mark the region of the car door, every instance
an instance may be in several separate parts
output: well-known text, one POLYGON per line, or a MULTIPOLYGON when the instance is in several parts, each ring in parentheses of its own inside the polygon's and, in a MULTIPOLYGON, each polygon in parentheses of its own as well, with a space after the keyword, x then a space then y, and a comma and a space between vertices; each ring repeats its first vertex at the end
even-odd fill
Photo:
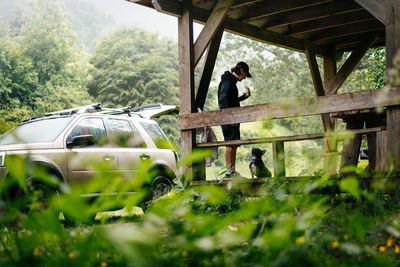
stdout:
POLYGON ((109 130, 111 143, 112 143, 114 148, 117 152, 119 171, 122 178, 131 179, 136 177, 137 172, 142 161, 149 160, 150 158, 149 153, 147 153, 147 145, 139 132, 134 125, 131 124, 128 119, 120 118, 107 118, 107 126, 109 130))
POLYGON ((99 117, 84 117, 77 123, 67 135, 66 144, 71 144, 72 140, 80 136, 93 136, 91 144, 81 144, 66 148, 68 165, 68 182, 71 183, 86 181, 95 176, 112 177, 118 174, 118 165, 117 152, 112 149, 108 141, 107 134, 103 118, 99 117))

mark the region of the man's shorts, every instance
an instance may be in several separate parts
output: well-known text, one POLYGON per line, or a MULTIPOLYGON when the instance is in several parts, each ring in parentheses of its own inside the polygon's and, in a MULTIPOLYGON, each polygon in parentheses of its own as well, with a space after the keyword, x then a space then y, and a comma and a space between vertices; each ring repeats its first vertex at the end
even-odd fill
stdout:
POLYGON ((235 140, 239 140, 240 138, 240 124, 236 125, 238 126, 233 126, 230 124, 226 125, 221 125, 222 131, 224 136, 224 140, 226 141, 235 140))

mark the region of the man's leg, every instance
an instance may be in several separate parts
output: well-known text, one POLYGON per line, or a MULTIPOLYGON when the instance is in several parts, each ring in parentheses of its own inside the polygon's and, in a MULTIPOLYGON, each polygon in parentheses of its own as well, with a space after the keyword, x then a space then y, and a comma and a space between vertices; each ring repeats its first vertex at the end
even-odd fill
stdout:
POLYGON ((235 170, 236 154, 237 150, 237 146, 233 147, 232 148, 231 159, 231 163, 232 167, 231 168, 235 170))
POLYGON ((232 159, 233 147, 228 147, 227 145, 225 153, 226 167, 228 171, 232 168, 232 159))

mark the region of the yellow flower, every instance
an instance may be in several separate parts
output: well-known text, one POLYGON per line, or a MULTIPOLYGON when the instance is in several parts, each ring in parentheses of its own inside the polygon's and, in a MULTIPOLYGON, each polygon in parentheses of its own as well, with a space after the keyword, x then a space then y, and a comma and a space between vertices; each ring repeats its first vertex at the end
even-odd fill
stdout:
POLYGON ((71 252, 69 252, 68 257, 68 258, 72 259, 75 258, 75 252, 73 251, 71 252))
POLYGON ((346 234, 343 236, 344 240, 348 240, 348 235, 346 234))
POLYGON ((301 237, 296 238, 296 244, 300 244, 304 242, 304 236, 299 236, 301 237))
POLYGON ((398 254, 400 253, 400 247, 397 245, 395 245, 394 250, 395 253, 398 254))
POLYGON ((33 255, 36 256, 42 256, 43 254, 43 252, 38 248, 34 248, 33 255))
POLYGON ((381 245, 379 247, 379 252, 385 252, 386 251, 386 247, 381 245))
POLYGON ((386 246, 388 247, 390 247, 395 244, 394 243, 393 239, 389 237, 386 241, 386 246))
POLYGON ((183 257, 187 257, 188 253, 188 252, 184 250, 184 252, 183 250, 181 254, 182 256, 183 257))
POLYGON ((194 226, 191 230, 191 231, 193 234, 197 232, 197 228, 195 227, 194 226))
POLYGON ((77 240, 75 238, 73 241, 74 244, 77 244, 77 240))
POLYGON ((339 246, 339 242, 337 241, 335 241, 331 243, 331 248, 334 249, 338 248, 339 246))
POLYGON ((102 263, 101 261, 101 267, 107 267, 107 263, 103 261, 102 263))

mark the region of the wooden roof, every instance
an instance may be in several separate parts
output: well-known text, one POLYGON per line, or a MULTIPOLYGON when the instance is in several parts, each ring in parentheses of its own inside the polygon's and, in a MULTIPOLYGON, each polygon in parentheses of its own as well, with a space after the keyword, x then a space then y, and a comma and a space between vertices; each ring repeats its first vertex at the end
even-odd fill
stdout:
MULTIPOLYGON (((227 31, 259 41, 276 45, 299 51, 304 51, 304 40, 309 41, 313 47, 316 54, 322 56, 328 55, 328 51, 333 47, 338 51, 351 51, 373 35, 377 36, 372 46, 385 46, 385 27, 381 20, 375 17, 360 5, 367 1, 369 6, 374 5, 374 0, 254 0, 235 0, 228 13, 223 25, 227 31)), ((145 6, 176 16, 182 15, 182 0, 127 0, 145 6)), ((193 19, 197 22, 204 24, 207 20, 218 0, 192 0, 193 19)), ((379 5, 374 10, 368 9, 378 15, 379 11, 379 5)))

